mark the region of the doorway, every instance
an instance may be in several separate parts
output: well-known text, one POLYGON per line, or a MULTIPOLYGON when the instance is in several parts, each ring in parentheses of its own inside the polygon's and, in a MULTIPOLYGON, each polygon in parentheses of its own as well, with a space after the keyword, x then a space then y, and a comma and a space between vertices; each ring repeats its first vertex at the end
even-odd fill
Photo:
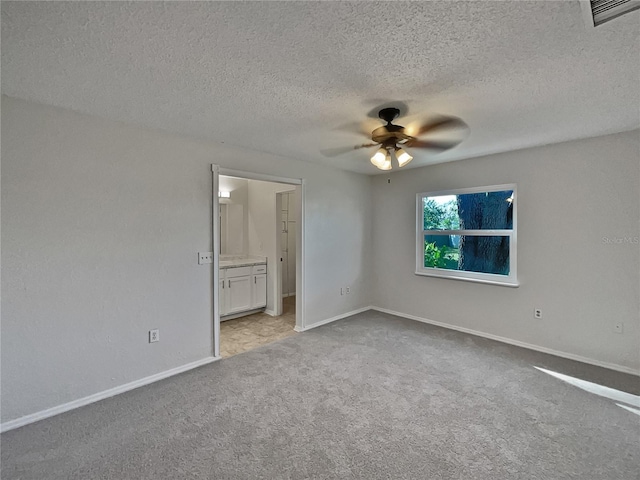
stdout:
POLYGON ((281 285, 282 311, 285 312, 295 308, 296 280, 296 248, 297 214, 296 210, 297 204, 297 194, 296 190, 288 191, 277 193, 276 208, 280 213, 277 219, 277 235, 280 236, 276 240, 280 254, 281 269, 280 270, 279 281, 281 285))
POLYGON ((303 216, 304 182, 300 179, 293 179, 220 168, 214 165, 213 170, 213 216, 213 285, 219 287, 214 289, 213 316, 214 356, 229 356, 304 330, 302 273, 304 268, 303 231, 303 216), (238 301, 240 274, 248 276, 249 294, 249 308, 239 311, 235 307, 244 304, 238 301), (257 289, 264 290, 262 303, 254 301, 257 289), (225 307, 225 299, 234 299, 233 308, 225 307), (244 213, 243 218, 230 219, 232 209, 239 216, 244 213), (235 225, 236 232, 222 230, 229 225, 235 225), (243 345, 232 345, 234 334, 243 345), (229 184, 239 189, 236 193, 228 191, 229 184), (243 207, 232 207, 239 204, 243 207))

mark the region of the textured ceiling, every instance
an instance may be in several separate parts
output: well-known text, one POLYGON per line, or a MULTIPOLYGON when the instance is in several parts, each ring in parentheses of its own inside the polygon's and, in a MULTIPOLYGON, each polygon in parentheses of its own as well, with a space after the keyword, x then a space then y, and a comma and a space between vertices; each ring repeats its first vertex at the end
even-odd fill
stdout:
POLYGON ((508 1, 461 2, 171 2, 100 3, 90 2, 2 2, 2 93, 113 119, 161 129, 370 174, 379 173, 368 161, 369 151, 363 150, 328 160, 319 150, 362 143, 364 139, 337 131, 341 126, 363 121, 375 106, 392 101, 406 102, 409 118, 399 124, 441 113, 462 117, 470 127, 469 137, 455 149, 434 155, 413 150, 416 159, 406 168, 638 128, 640 121, 639 10, 596 28, 587 27, 578 1, 508 1))

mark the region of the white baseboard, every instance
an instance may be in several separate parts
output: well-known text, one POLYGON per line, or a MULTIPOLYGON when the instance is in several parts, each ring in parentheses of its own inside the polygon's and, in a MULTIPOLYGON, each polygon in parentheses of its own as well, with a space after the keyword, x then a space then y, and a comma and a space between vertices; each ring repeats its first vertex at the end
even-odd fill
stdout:
POLYGON ((320 321, 308 326, 302 328, 297 326, 293 328, 297 332, 302 332, 310 330, 314 328, 322 326, 353 315, 367 311, 372 309, 372 307, 368 306, 342 314, 320 321))
POLYGON ((103 391, 60 405, 53 407, 0 424, 0 432, 4 432, 75 409, 134 389, 187 371, 213 362, 218 360, 222 357, 209 357, 168 370, 103 391))
MULTIPOLYGON (((373 310, 420 322, 453 330, 548 354, 633 375, 640 376, 640 371, 627 367, 615 364, 531 344, 512 339, 457 326, 375 306, 368 306, 317 322, 304 328, 296 326, 294 330, 298 332, 304 332, 368 310, 373 310)), ((125 384, 57 406, 31 414, 0 424, 0 432, 4 432, 14 429, 96 402, 175 375, 220 360, 221 357, 208 357, 203 359, 168 370, 125 384)))
POLYGON ((477 336, 528 349, 560 357, 629 374, 633 375, 640 376, 640 371, 625 366, 597 360, 570 353, 560 351, 527 343, 512 339, 454 325, 436 321, 383 308, 372 306, 371 309, 416 321, 466 333, 477 336))

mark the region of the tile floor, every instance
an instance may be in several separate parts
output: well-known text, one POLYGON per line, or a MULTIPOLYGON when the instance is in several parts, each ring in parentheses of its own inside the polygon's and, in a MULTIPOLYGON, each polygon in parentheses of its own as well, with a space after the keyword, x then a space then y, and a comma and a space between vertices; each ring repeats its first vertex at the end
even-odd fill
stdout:
POLYGON ((283 298, 283 316, 273 317, 264 313, 258 313, 221 322, 220 327, 220 353, 223 358, 229 357, 295 334, 295 296, 283 298))

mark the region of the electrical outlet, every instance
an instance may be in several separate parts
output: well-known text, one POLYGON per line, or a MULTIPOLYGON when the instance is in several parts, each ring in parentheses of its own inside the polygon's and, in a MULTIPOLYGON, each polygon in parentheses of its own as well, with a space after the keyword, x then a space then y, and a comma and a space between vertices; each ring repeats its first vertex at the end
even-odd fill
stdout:
POLYGON ((624 330, 624 326, 623 322, 617 322, 614 326, 614 332, 620 334, 622 334, 624 330))
POLYGON ((535 308, 537 309, 534 309, 534 318, 537 319, 542 319, 542 311, 543 310, 535 308))
POLYGON ((346 294, 350 294, 351 293, 350 291, 350 287, 347 286, 346 289, 346 294))
POLYGON ((213 261, 213 253, 211 252, 199 252, 198 255, 198 263, 199 265, 206 264, 211 264, 213 261))
POLYGON ((154 343, 159 341, 159 329, 154 329, 149 331, 149 343, 154 343))

